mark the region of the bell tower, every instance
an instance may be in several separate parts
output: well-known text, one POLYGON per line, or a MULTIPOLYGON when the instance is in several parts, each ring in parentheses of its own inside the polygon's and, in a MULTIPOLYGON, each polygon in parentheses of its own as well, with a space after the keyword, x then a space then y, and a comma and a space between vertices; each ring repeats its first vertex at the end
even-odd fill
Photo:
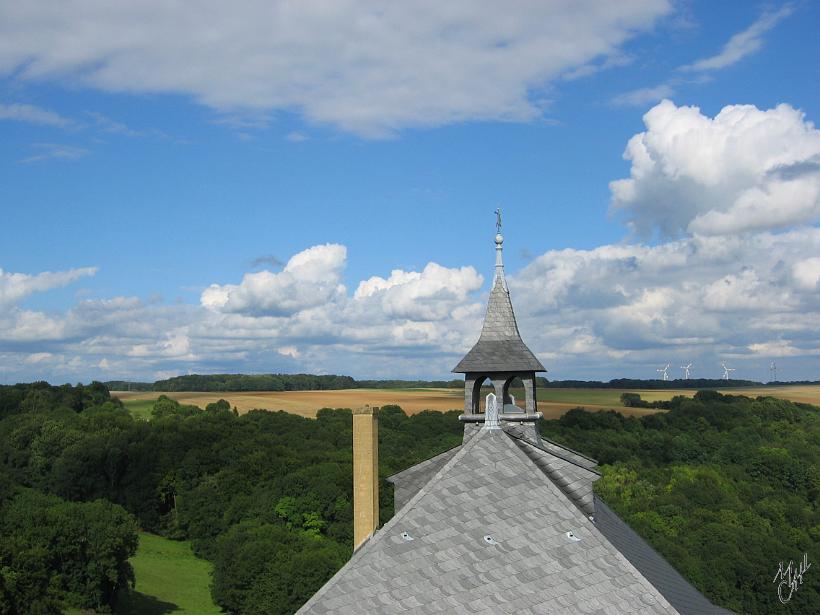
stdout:
POLYGON ((503 258, 503 246, 504 238, 501 232, 501 211, 496 209, 496 221, 497 233, 495 237, 496 262, 493 285, 489 298, 483 327, 478 341, 452 371, 465 374, 465 398, 464 413, 460 418, 466 422, 484 422, 485 416, 480 411, 481 385, 488 379, 492 382, 500 421, 534 422, 541 416, 537 409, 535 373, 547 371, 522 340, 517 325, 504 273, 503 258), (524 406, 519 406, 509 392, 510 385, 517 378, 521 380, 524 390, 524 406))

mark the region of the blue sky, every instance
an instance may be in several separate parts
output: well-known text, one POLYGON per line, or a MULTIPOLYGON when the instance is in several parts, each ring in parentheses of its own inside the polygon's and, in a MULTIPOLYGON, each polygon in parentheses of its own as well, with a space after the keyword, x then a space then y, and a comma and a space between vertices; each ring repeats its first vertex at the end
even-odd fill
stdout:
POLYGON ((659 366, 693 363, 693 376, 716 377, 724 360, 738 376, 766 381, 773 360, 782 379, 820 379, 820 134, 817 130, 820 79, 819 4, 632 0, 619 3, 549 2, 450 4, 419 2, 387 7, 352 0, 342 3, 202 2, 196 9, 159 2, 120 5, 91 1, 0 4, 0 209, 0 380, 152 379, 180 373, 298 371, 344 373, 359 377, 444 377, 477 336, 493 268, 493 209, 504 209, 505 261, 522 334, 555 378, 652 377, 659 366))

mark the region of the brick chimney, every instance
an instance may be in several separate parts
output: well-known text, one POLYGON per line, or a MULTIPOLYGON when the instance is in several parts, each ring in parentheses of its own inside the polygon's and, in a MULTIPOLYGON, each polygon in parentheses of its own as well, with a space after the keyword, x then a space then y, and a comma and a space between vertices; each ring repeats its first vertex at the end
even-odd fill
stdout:
POLYGON ((354 551, 371 536, 379 524, 379 485, 378 462, 378 408, 365 407, 353 410, 353 482, 354 500, 353 504, 354 522, 354 551))

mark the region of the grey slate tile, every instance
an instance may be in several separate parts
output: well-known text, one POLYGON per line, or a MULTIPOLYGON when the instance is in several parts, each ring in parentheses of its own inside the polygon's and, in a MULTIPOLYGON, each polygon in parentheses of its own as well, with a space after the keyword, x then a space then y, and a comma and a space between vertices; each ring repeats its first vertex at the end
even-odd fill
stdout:
POLYGON ((453 370, 455 373, 506 371, 546 371, 543 366, 521 339, 509 294, 501 277, 496 279, 489 298, 483 327, 478 341, 453 370))

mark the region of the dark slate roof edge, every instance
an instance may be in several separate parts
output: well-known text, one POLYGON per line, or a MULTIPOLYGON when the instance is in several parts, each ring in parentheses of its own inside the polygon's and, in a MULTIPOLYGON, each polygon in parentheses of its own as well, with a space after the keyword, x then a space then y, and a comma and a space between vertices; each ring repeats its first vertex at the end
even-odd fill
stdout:
MULTIPOLYGON (((551 474, 555 472, 541 467, 532 456, 531 448, 547 454, 553 454, 547 451, 542 451, 527 441, 508 434, 515 439, 518 446, 544 475, 587 517, 594 514, 594 504, 588 501, 586 505, 576 493, 577 489, 570 489, 568 484, 562 484, 551 474)), ((585 468, 581 468, 589 472, 593 472, 599 476, 601 474, 585 468)))
POLYGON ((521 371, 548 372, 543 365, 520 338, 490 341, 480 338, 476 343, 451 371, 452 373, 487 372, 500 371, 498 372, 521 371), (496 352, 488 347, 502 344, 513 346, 519 345, 524 348, 510 348, 496 352), (487 357, 494 357, 489 361, 487 357), (498 361, 505 361, 499 364, 498 361))
POLYGON ((594 524, 603 536, 660 592, 669 603, 683 615, 736 615, 731 611, 713 604, 679 573, 673 566, 596 495, 592 494, 595 508, 594 524))
POLYGON ((455 464, 478 442, 479 438, 472 437, 466 444, 461 445, 461 449, 454 455, 452 459, 448 462, 398 511, 394 515, 382 528, 377 529, 371 537, 357 549, 349 560, 298 610, 297 614, 307 610, 312 604, 316 602, 335 585, 353 563, 366 555, 370 546, 382 540, 388 533, 407 513, 417 501, 427 494, 429 485, 455 464))
MULTIPOLYGON (((552 445, 560 448, 572 454, 583 458, 598 466, 598 461, 577 451, 552 440, 547 438, 542 437, 542 440, 552 445)), ((589 468, 584 466, 580 466, 586 469, 597 471, 592 468, 589 468)), ((571 460, 567 459, 567 460, 576 465, 581 465, 576 462, 572 462, 571 460)))
POLYGON ((542 449, 547 453, 552 455, 586 471, 588 471, 600 477, 603 475, 596 467, 590 467, 586 465, 579 463, 568 456, 565 456, 550 450, 542 449))
POLYGON ((406 474, 418 469, 422 466, 431 464, 442 457, 452 453, 456 449, 463 445, 460 443, 455 446, 439 454, 411 466, 392 475, 387 477, 386 480, 394 485, 397 481, 402 479, 406 474))

